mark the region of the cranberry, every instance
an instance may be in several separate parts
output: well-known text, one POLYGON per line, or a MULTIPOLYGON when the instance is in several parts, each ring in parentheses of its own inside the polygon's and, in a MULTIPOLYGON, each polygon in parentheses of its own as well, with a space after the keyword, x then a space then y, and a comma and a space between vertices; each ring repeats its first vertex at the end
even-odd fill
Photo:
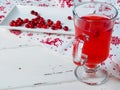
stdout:
POLYGON ((30 29, 31 28, 32 28, 36 27, 32 24, 29 24, 30 29))
POLYGON ((24 23, 28 23, 29 21, 28 17, 27 19, 26 17, 23 21, 24 23))
POLYGON ((20 18, 21 17, 17 18, 17 20, 22 21, 24 21, 20 18))
POLYGON ((45 22, 45 19, 42 17, 40 17, 40 22, 45 22))
POLYGON ((47 19, 47 22, 51 22, 52 20, 51 19, 47 19))
POLYGON ((51 27, 53 23, 52 22, 48 22, 45 24, 49 27, 51 27))
POLYGON ((29 24, 26 24, 25 27, 28 28, 29 28, 29 24))
POLYGON ((43 28, 46 29, 49 27, 47 25, 43 25, 43 28))
POLYGON ((62 29, 62 25, 60 25, 56 27, 59 29, 62 29))
POLYGON ((32 23, 36 24, 40 21, 39 20, 35 18, 31 20, 32 22, 32 23))
POLYGON ((34 28, 35 26, 33 22, 32 21, 28 21, 30 22, 26 23, 25 27, 28 28, 34 28))
POLYGON ((45 25, 45 21, 42 21, 38 23, 42 24, 40 25, 45 25))
POLYGON ((37 16, 39 15, 38 12, 35 12, 34 15, 37 16))
POLYGON ((16 22, 16 26, 21 26, 23 24, 20 22, 16 22))
POLYGON ((52 30, 56 30, 56 27, 54 26, 51 27, 52 30))
POLYGON ((17 20, 15 22, 15 26, 22 26, 24 22, 23 21, 21 18, 17 18, 17 20))
POLYGON ((69 30, 68 26, 65 26, 63 27, 64 31, 68 31, 69 30))
POLYGON ((36 19, 40 19, 42 17, 38 15, 36 18, 36 19))
POLYGON ((35 11, 33 10, 32 9, 31 14, 33 14, 34 16, 35 11))
POLYGON ((51 27, 53 25, 53 21, 50 19, 48 19, 46 23, 47 25, 47 26, 51 27))
POLYGON ((37 16, 39 15, 38 12, 37 12, 33 10, 32 9, 31 14, 37 16))
POLYGON ((72 17, 70 16, 66 17, 69 19, 67 20, 72 20, 72 17))
POLYGON ((9 24, 11 26, 15 26, 15 22, 16 23, 13 19, 9 24))
POLYGON ((13 26, 17 26, 16 21, 15 23, 14 21, 13 26))
POLYGON ((56 23, 57 25, 61 25, 61 21, 59 20, 57 20, 56 23))
POLYGON ((38 28, 42 28, 44 26, 40 23, 38 23, 37 26, 38 28))

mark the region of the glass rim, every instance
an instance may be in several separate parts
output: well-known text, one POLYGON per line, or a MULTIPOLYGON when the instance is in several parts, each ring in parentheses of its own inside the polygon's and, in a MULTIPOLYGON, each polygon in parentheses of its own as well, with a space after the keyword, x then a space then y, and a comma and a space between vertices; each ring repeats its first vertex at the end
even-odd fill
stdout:
MULTIPOLYGON (((82 2, 74 6, 73 10, 72 11, 74 16, 75 14, 77 18, 82 19, 79 15, 78 17, 78 15, 75 10, 76 8, 77 7, 81 5, 83 5, 89 3, 100 3, 108 5, 114 8, 115 12, 116 12, 114 16, 112 18, 108 18, 108 20, 112 20, 116 18, 118 15, 118 11, 116 7, 115 6, 105 2, 101 2, 95 1, 96 2, 85 1, 87 2, 82 2)), ((87 21, 92 21, 90 20, 85 20, 87 21)), ((94 21, 98 21, 96 20, 91 20, 94 21)), ((101 20, 99 21, 103 21, 105 20, 101 20)), ((84 20, 86 19, 83 19, 84 20)))

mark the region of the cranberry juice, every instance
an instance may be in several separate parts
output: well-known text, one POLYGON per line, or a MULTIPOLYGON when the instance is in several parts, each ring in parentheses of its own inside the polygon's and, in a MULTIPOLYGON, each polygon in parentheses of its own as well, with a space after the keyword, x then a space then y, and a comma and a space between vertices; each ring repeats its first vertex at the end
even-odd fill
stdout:
MULTIPOLYGON (((89 16, 84 16, 79 19, 75 19, 75 37, 76 39, 80 39, 84 41, 84 44, 82 49, 82 53, 87 55, 88 57, 87 62, 86 60, 86 65, 91 68, 98 64, 99 64, 105 60, 108 56, 109 55, 110 43, 112 33, 112 29, 113 25, 112 21, 108 18, 104 16, 96 15, 87 15, 89 16), (87 41, 86 36, 88 36, 88 40, 87 41)), ((75 64, 79 63, 80 62, 75 62, 75 64)), ((72 48, 74 49, 78 48, 76 47, 72 48)), ((74 55, 74 52, 73 53, 74 55)))

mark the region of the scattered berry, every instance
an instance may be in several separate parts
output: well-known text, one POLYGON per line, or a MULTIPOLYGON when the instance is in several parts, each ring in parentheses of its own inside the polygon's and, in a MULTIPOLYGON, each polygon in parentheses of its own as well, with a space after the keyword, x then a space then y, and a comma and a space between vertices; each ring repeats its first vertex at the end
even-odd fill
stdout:
POLYGON ((69 30, 68 26, 65 26, 63 27, 64 31, 68 31, 69 30))
POLYGON ((70 16, 66 17, 69 19, 67 20, 72 20, 72 17, 70 16))

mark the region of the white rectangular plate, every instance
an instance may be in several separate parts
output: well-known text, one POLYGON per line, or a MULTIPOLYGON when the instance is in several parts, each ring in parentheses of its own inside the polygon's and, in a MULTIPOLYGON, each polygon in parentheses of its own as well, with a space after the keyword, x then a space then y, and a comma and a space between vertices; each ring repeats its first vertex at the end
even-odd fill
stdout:
POLYGON ((11 10, 8 14, 0 24, 0 27, 5 28, 10 30, 12 30, 10 29, 15 30, 27 31, 40 32, 54 33, 63 34, 74 34, 74 29, 73 20, 68 20, 67 18, 68 16, 72 16, 72 8, 67 8, 51 7, 45 7, 31 6, 15 5, 16 6, 12 9, 11 10), (60 20, 62 22, 62 26, 68 26, 69 28, 69 30, 67 31, 62 30, 64 29, 58 30, 53 30, 49 28, 50 29, 36 28, 32 29, 24 27, 25 26, 11 27, 9 24, 11 20, 15 20, 19 17, 23 18, 21 19, 28 18, 30 19, 34 17, 34 16, 30 14, 31 10, 35 10, 36 11, 42 16, 46 19, 52 19, 55 23, 55 21, 60 20))

